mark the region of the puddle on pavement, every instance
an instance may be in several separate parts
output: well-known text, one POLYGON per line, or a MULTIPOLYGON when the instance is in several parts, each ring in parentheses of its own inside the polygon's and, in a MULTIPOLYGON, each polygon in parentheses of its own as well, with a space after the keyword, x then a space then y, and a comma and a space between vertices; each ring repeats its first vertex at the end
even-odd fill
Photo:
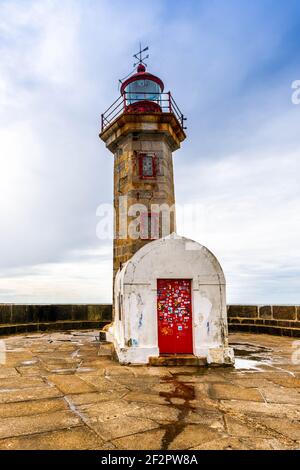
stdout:
POLYGON ((40 361, 37 359, 33 359, 35 360, 30 360, 24 361, 20 363, 20 366, 28 366, 33 365, 38 363, 40 361))
POLYGON ((95 333, 93 332, 81 332, 71 331, 70 334, 75 337, 94 337, 95 335, 95 333))
POLYGON ((27 339, 31 339, 29 340, 33 339, 34 340, 39 339, 43 339, 48 335, 44 334, 40 334, 34 333, 36 334, 29 334, 25 335, 26 340, 27 339))
POLYGON ((235 343, 229 345, 234 348, 235 360, 235 364, 234 366, 236 370, 260 371, 264 371, 266 367, 272 367, 272 349, 257 345, 248 343, 235 343))
POLYGON ((78 368, 77 369, 77 373, 86 373, 96 371, 98 370, 95 368, 84 367, 80 367, 78 368))
POLYGON ((76 368, 70 368, 66 369, 57 369, 51 370, 51 374, 66 375, 71 375, 76 373, 76 368))

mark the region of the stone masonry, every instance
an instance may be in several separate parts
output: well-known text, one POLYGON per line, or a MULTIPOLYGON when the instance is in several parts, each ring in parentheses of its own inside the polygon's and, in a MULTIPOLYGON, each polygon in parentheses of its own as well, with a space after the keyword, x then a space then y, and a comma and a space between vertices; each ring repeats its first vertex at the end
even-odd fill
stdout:
MULTIPOLYGON (((100 138, 106 143, 106 147, 114 154, 114 198, 115 220, 113 255, 113 280, 121 265, 129 259, 144 245, 152 239, 143 239, 139 238, 135 239, 128 235, 128 227, 131 222, 138 217, 140 213, 128 214, 128 209, 135 204, 143 204, 148 212, 151 213, 151 205, 160 205, 165 204, 171 208, 175 205, 173 170, 172 153, 179 148, 181 143, 185 138, 185 134, 175 116, 171 113, 143 114, 128 114, 124 113, 100 134, 100 138), (138 157, 140 153, 155 155, 156 163, 156 177, 144 179, 140 175, 138 169, 138 157), (126 227, 120 226, 120 203, 125 213, 126 227), (127 198, 126 206, 123 205, 124 197, 127 198)), ((162 233, 161 226, 161 216, 159 220, 159 239, 163 235, 165 236, 175 231, 175 211, 174 209, 168 233, 162 233)))
POLYGON ((290 305, 230 305, 228 308, 228 322, 230 331, 242 331, 260 333, 266 333, 284 336, 300 337, 300 306, 290 305))
MULTIPOLYGON (((127 227, 139 214, 135 212, 132 216, 128 215, 128 209, 135 204, 141 204, 145 206, 149 214, 151 213, 151 205, 156 204, 159 206, 166 204, 170 207, 174 207, 175 201, 174 191, 173 170, 172 153, 167 141, 163 138, 154 134, 137 134, 126 137, 119 146, 115 155, 114 166, 114 206, 116 217, 116 236, 114 240, 114 275, 121 265, 133 256, 132 255, 148 242, 150 239, 133 239, 129 237, 124 238, 121 233, 120 216, 122 210, 119 203, 125 200, 121 197, 127 196, 125 208, 127 227), (139 175, 138 160, 140 152, 151 154, 155 154, 157 161, 157 176, 152 179, 142 179, 139 175)), ((175 231, 175 210, 171 218, 170 229, 166 235, 175 231)), ((163 235, 160 229, 159 238, 163 235)))
MULTIPOLYGON (((40 305, 0 304, 0 336, 25 332, 44 331, 67 330, 73 328, 96 328, 101 329, 112 320, 112 304, 73 305, 69 304, 53 305, 40 305)), ((285 336, 300 337, 300 306, 292 305, 228 305, 227 310, 229 331, 241 331, 259 333, 265 333, 285 336)))

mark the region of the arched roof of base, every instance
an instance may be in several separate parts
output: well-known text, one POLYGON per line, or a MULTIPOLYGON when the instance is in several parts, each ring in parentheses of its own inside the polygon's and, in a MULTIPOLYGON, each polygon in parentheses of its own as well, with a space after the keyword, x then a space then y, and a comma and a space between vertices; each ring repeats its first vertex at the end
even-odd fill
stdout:
POLYGON ((136 252, 133 256, 123 267, 118 277, 119 281, 123 284, 150 284, 154 279, 161 278, 185 278, 198 279, 199 284, 225 284, 225 278, 221 267, 216 257, 204 246, 192 240, 173 233, 166 237, 150 242, 136 252))

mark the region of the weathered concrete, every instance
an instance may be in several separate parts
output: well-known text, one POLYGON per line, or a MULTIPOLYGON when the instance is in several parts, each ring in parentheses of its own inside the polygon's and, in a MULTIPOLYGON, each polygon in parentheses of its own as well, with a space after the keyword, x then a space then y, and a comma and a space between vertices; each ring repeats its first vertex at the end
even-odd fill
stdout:
POLYGON ((99 346, 98 331, 73 332, 69 333, 35 334, 21 335, 4 338, 6 353, 0 366, 0 449, 235 449, 298 449, 300 445, 300 356, 292 339, 266 335, 230 334, 230 342, 235 347, 236 368, 222 368, 121 366, 110 358, 110 345, 99 346))

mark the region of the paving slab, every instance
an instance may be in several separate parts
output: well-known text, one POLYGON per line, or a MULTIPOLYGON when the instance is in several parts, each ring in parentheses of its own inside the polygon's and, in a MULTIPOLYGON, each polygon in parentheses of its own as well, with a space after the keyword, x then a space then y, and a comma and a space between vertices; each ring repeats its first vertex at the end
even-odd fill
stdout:
POLYGON ((49 371, 45 368, 39 367, 41 366, 35 365, 37 366, 26 366, 16 367, 18 374, 25 377, 36 376, 41 376, 43 377, 48 375, 49 373, 49 371))
POLYGON ((104 402, 107 401, 111 402, 111 401, 119 399, 124 395, 124 392, 108 391, 104 391, 106 392, 100 392, 84 393, 71 395, 67 395, 66 398, 73 404, 77 406, 80 405, 85 405, 104 402))
POLYGON ((46 385, 42 387, 30 387, 22 389, 5 391, 5 390, 0 392, 0 403, 8 403, 24 401, 39 400, 45 398, 52 398, 59 397, 63 396, 62 392, 55 387, 51 387, 46 385))
POLYGON ((282 435, 283 435, 294 441, 300 441, 300 420, 291 419, 291 420, 286 419, 282 419, 278 420, 277 418, 272 417, 262 419, 262 424, 282 435))
POLYGON ((147 418, 159 423, 176 422, 178 418, 180 411, 178 408, 169 406, 161 405, 146 404, 141 407, 129 412, 130 416, 142 418, 147 418))
POLYGON ((200 444, 190 448, 190 450, 249 450, 249 448, 243 440, 233 437, 222 437, 220 438, 214 439, 200 444))
POLYGON ((198 409, 196 410, 189 410, 185 418, 184 417, 184 422, 191 424, 202 424, 211 428, 219 430, 224 430, 224 418, 223 414, 217 411, 209 411, 205 409, 198 409))
POLYGON ((123 400, 116 400, 114 401, 88 404, 82 405, 78 405, 77 408, 81 415, 86 419, 92 422, 106 422, 113 419, 120 418, 125 415, 129 415, 136 410, 140 408, 140 404, 136 403, 129 403, 123 400))
POLYGON ((0 418, 17 417, 21 418, 24 416, 35 415, 69 409, 68 405, 65 399, 61 398, 56 398, 52 399, 43 399, 27 401, 16 402, 8 403, 4 403, 0 404, 0 418))
POLYGON ((133 449, 138 450, 156 450, 161 448, 162 444, 162 440, 166 430, 160 429, 153 430, 147 431, 140 433, 113 440, 112 443, 115 444, 116 448, 122 450, 129 450, 133 449))
POLYGON ((281 450, 296 449, 297 447, 292 444, 289 446, 284 444, 277 439, 275 438, 251 438, 247 437, 246 439, 242 438, 241 439, 241 443, 245 445, 246 446, 248 450, 281 450))
POLYGON ((152 429, 159 428, 158 424, 149 419, 126 416, 121 417, 112 419, 104 423, 102 422, 93 422, 89 423, 89 426, 96 431, 96 432, 103 440, 108 441, 113 441, 118 438, 126 436, 135 435, 138 440, 137 434, 142 433, 140 432, 148 431, 152 429))
POLYGON ((168 403, 166 397, 153 393, 147 393, 134 391, 127 393, 124 397, 125 399, 132 402, 145 403, 166 404, 168 403))
POLYGON ((116 390, 125 391, 129 391, 128 384, 129 384, 128 379, 124 381, 128 386, 122 384, 118 379, 113 379, 109 377, 105 377, 104 375, 100 375, 97 372, 93 373, 84 373, 86 374, 79 373, 75 374, 85 382, 96 390, 100 392, 108 392, 116 390))
POLYGON ((254 437, 258 439, 263 438, 269 438, 267 431, 256 427, 254 423, 251 427, 247 421, 247 425, 243 419, 237 419, 229 416, 225 416, 225 421, 226 429, 229 435, 240 438, 243 437, 254 437))
POLYGON ((70 411, 59 411, 51 413, 45 413, 38 415, 24 416, 20 419, 19 417, 1 419, 0 424, 0 439, 22 435, 35 434, 58 429, 69 428, 73 426, 77 426, 81 424, 79 417, 70 411))
POLYGON ((85 381, 78 377, 73 375, 59 375, 48 375, 47 379, 49 383, 53 383, 62 393, 66 395, 71 394, 78 394, 83 393, 92 392, 96 390, 93 386, 86 383, 85 381))
POLYGON ((246 401, 233 400, 231 401, 221 401, 222 407, 225 413, 231 411, 247 415, 251 415, 261 416, 261 420, 263 416, 275 416, 281 420, 284 417, 291 417, 300 418, 300 411, 299 406, 295 405, 286 404, 262 403, 246 401))
POLYGON ((253 388, 248 388, 237 386, 230 384, 212 384, 210 387, 210 394, 213 399, 222 400, 242 400, 251 401, 264 402, 264 399, 261 393, 257 389, 253 388))
POLYGON ((1 390, 2 392, 6 390, 6 391, 33 387, 45 386, 45 383, 42 377, 37 376, 35 377, 30 377, 25 380, 22 376, 18 376, 16 377, 11 377, 3 379, 1 379, 1 390))
POLYGON ((268 381, 286 388, 292 388, 296 389, 300 392, 300 376, 293 376, 285 374, 271 374, 265 378, 268 381))
POLYGON ((222 435, 217 431, 213 430, 207 426, 201 425, 193 425, 187 424, 183 429, 178 435, 173 438, 171 443, 168 445, 168 449, 173 450, 182 450, 189 449, 212 440, 222 437, 222 435))
POLYGON ((291 404, 300 405, 300 394, 298 389, 286 388, 280 385, 276 386, 274 385, 270 385, 266 387, 262 387, 262 393, 265 399, 269 403, 278 403, 291 404), (288 393, 287 392, 288 389, 288 393))
POLYGON ((6 367, 4 367, 0 365, 0 379, 6 379, 4 378, 19 376, 19 374, 16 368, 6 367))
POLYGON ((46 432, 40 434, 28 435, 16 438, 9 438, 0 440, 0 449, 3 450, 91 450, 95 449, 99 450, 103 449, 107 449, 105 442, 94 432, 86 426, 81 426, 70 429, 66 429, 61 431, 46 432))

